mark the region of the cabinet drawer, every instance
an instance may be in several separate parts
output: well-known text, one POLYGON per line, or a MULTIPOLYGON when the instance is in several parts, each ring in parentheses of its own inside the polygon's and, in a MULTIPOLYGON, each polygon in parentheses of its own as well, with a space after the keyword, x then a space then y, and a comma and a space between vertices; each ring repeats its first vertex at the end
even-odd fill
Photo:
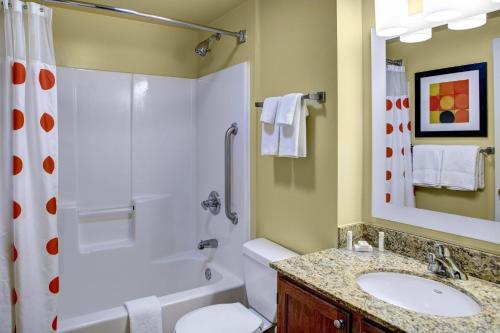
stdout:
POLYGON ((350 313, 340 308, 293 284, 281 278, 279 279, 278 288, 279 297, 278 302, 278 333, 350 333, 350 313))
POLYGON ((361 322, 360 333, 389 333, 389 332, 378 327, 371 323, 366 321, 367 320, 362 320, 361 322))

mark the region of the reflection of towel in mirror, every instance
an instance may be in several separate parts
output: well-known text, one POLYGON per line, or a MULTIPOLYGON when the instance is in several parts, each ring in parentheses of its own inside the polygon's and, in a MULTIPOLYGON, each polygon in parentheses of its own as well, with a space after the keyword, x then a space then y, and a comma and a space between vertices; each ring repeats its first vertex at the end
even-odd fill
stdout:
POLYGON ((439 145, 415 145, 413 149, 413 184, 414 186, 441 188, 441 174, 443 159, 443 146, 439 145))
POLYGON ((484 188, 484 157, 482 153, 480 153, 480 147, 467 145, 461 146, 453 146, 444 146, 443 160, 441 180, 441 184, 442 186, 452 190, 471 191, 476 191, 484 188))

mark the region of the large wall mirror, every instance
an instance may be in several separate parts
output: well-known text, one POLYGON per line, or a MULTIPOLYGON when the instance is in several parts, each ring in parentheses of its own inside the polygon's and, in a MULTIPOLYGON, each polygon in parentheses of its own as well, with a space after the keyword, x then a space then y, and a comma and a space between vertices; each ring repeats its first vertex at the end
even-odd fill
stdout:
POLYGON ((500 244, 500 12, 489 13, 487 23, 481 27, 467 30, 450 30, 446 25, 435 28, 431 39, 417 43, 404 43, 399 38, 383 39, 372 32, 372 130, 373 140, 372 207, 374 217, 405 223, 500 244))

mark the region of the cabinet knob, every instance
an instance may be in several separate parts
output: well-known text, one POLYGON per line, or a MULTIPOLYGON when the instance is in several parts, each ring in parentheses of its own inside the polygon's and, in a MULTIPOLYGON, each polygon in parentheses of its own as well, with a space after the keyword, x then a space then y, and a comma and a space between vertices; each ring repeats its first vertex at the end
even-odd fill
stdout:
POLYGON ((340 319, 336 320, 334 320, 334 327, 338 329, 340 329, 344 327, 344 320, 340 319))

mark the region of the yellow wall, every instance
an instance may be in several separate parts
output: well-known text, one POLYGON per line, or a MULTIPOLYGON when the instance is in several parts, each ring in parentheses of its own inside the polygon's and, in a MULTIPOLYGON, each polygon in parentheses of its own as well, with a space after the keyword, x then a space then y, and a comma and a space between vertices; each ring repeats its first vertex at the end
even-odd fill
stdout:
POLYGON ((74 10, 55 8, 53 18, 53 31, 57 65, 62 66, 102 70, 161 75, 192 78, 197 76, 197 59, 193 50, 198 41, 199 35, 197 31, 164 26, 121 18, 74 10))
POLYGON ((336 2, 329 0, 314 0, 310 1, 296 0, 261 0, 259 14, 260 28, 260 63, 259 98, 294 92, 306 92, 325 89, 328 101, 321 107, 311 103, 309 109, 310 115, 307 122, 308 157, 300 159, 274 158, 257 156, 257 212, 256 216, 257 236, 264 236, 300 252, 308 252, 335 246, 337 235, 337 178, 337 125, 336 20, 336 2))
MULTIPOLYGON (((423 236, 454 243, 461 245, 484 250, 495 253, 500 253, 500 246, 495 244, 426 229, 398 223, 373 218, 371 214, 371 167, 365 167, 363 174, 364 191, 363 200, 363 219, 368 222, 385 227, 404 231, 423 236)), ((363 68, 364 76, 363 109, 365 122, 363 126, 365 135, 363 139, 364 145, 364 165, 371 166, 371 64, 370 29, 375 25, 374 12, 374 0, 365 0, 363 3, 363 68)), ((463 57, 460 53, 449 56, 448 52, 442 52, 426 58, 432 58, 432 67, 442 64, 445 66, 453 64, 447 59, 452 59, 458 65, 464 61, 468 62, 473 60, 482 61, 487 52, 491 51, 491 37, 489 44, 484 41, 478 42, 483 52, 477 49, 462 51, 468 54, 463 57), (476 59, 472 54, 477 53, 476 59)), ((439 44, 439 41, 443 42, 438 32, 430 42, 439 44)), ((492 134, 492 123, 490 118, 490 126, 489 130, 492 134)), ((473 34, 473 30, 467 33, 473 34)), ((488 74, 492 77, 492 71, 488 74)), ((414 50, 419 46, 415 45, 414 50)), ((493 106, 489 106, 491 111, 493 106)))
MULTIPOLYGON (((500 17, 490 18, 485 26, 475 29, 460 31, 454 31, 447 29, 435 31, 432 39, 423 43, 407 44, 396 41, 387 44, 387 57, 393 59, 403 59, 410 84, 411 113, 413 124, 415 119, 414 107, 415 99, 415 85, 414 76, 416 72, 481 62, 487 62, 488 92, 488 138, 413 138, 414 144, 472 144, 482 146, 494 146, 494 112, 492 40, 500 35, 500 17)), ((427 209, 480 218, 494 220, 495 211, 494 202, 495 197, 494 162, 494 157, 490 155, 485 164, 485 189, 477 192, 453 191, 442 189, 417 188, 416 195, 416 201, 417 207, 427 209)))
POLYGON ((252 103, 267 96, 280 95, 292 92, 306 92, 325 89, 328 97, 326 105, 320 106, 310 103, 307 128, 308 134, 308 158, 295 160, 283 158, 260 157, 259 153, 260 141, 259 111, 252 106, 252 152, 254 183, 253 194, 254 204, 253 215, 254 235, 270 239, 299 252, 307 252, 336 246, 337 183, 336 174, 337 167, 336 28, 336 1, 322 0, 307 1, 301 0, 250 0, 210 24, 230 29, 250 28, 248 44, 237 47, 228 40, 215 46, 213 54, 200 61, 200 74, 206 74, 232 64, 246 60, 251 62, 253 94, 252 103))
POLYGON ((362 170, 363 166, 362 145, 363 134, 361 130, 363 120, 362 105, 363 107, 362 92, 363 77, 362 62, 362 0, 337 0, 337 53, 338 83, 338 137, 337 141, 338 149, 338 187, 337 191, 338 209, 338 226, 355 223, 362 220, 362 170))

